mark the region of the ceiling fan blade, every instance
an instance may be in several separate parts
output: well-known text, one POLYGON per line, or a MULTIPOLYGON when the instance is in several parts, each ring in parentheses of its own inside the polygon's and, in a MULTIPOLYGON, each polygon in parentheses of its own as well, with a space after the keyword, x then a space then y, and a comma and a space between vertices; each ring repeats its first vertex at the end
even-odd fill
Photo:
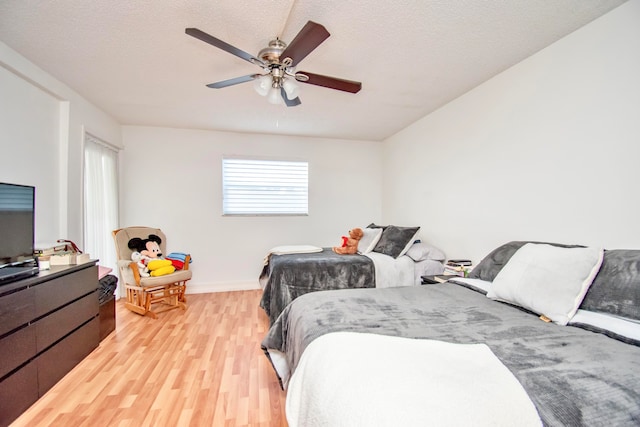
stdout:
POLYGON ((291 107, 296 106, 301 104, 301 100, 297 97, 291 100, 287 98, 286 92, 285 92, 284 88, 281 88, 281 94, 284 101, 287 107, 291 107))
POLYGON ((330 36, 330 34, 325 27, 312 21, 308 21, 302 29, 280 55, 281 61, 289 57, 292 61, 291 66, 294 67, 308 55, 312 51, 316 48, 325 40, 330 36))
POLYGON ((226 80, 208 84, 205 86, 212 88, 218 89, 238 84, 254 80, 254 78, 259 75, 254 74, 238 77, 226 80))
POLYGON ((248 53, 212 36, 196 28, 186 28, 185 33, 189 35, 214 46, 225 51, 242 59, 260 66, 265 66, 262 60, 248 53))
POLYGON ((296 73, 296 79, 302 83, 306 83, 352 93, 356 93, 360 91, 362 86, 361 82, 352 81, 343 79, 301 71, 301 72, 296 73), (297 75, 303 75, 308 77, 308 80, 301 79, 297 79, 297 75))

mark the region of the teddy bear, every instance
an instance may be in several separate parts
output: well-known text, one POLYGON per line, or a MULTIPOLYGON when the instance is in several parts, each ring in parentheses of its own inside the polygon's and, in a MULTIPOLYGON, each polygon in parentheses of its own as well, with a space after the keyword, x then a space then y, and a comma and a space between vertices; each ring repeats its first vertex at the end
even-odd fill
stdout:
POLYGON ((163 259, 160 247, 162 241, 160 237, 151 233, 147 239, 135 238, 130 239, 127 246, 134 251, 131 256, 133 261, 137 263, 141 277, 155 277, 170 274, 174 272, 175 268, 170 260, 163 259))
POLYGON ((357 254, 358 244, 364 233, 361 228, 354 228, 348 231, 349 236, 342 236, 342 247, 332 247, 333 251, 338 254, 357 254))

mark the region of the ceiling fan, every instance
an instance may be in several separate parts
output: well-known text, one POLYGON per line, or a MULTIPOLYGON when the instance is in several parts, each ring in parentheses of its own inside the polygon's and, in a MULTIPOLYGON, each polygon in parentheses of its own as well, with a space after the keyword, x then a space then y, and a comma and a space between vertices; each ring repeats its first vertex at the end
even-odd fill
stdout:
POLYGON ((283 102, 290 107, 302 104, 298 96, 298 86, 296 82, 306 83, 352 93, 360 91, 362 84, 358 82, 301 71, 296 71, 295 67, 311 52, 331 35, 325 27, 309 20, 289 45, 278 38, 270 41, 268 46, 260 51, 256 57, 196 28, 186 28, 185 32, 189 35, 214 46, 262 68, 264 74, 252 74, 208 84, 208 87, 218 89, 246 82, 253 81, 256 91, 267 98, 270 103, 277 104, 283 102))

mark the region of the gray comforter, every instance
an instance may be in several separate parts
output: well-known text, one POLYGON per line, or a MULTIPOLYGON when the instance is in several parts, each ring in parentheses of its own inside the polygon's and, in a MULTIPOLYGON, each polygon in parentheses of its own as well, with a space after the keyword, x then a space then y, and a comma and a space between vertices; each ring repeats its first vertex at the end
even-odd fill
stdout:
MULTIPOLYGON (((262 350, 273 349, 286 353, 289 365, 294 370, 305 347, 318 336, 335 331, 367 332, 388 335, 439 340, 458 343, 486 343, 521 383, 536 406, 543 423, 550 426, 640 426, 640 347, 618 341, 601 334, 570 326, 560 326, 542 321, 535 315, 509 305, 488 299, 483 294, 452 283, 437 285, 383 289, 360 289, 322 292, 302 296, 287 307, 262 342, 262 350)), ((509 402, 497 402, 497 409, 509 402)))
POLYGON ((371 259, 363 255, 338 255, 329 248, 324 248, 322 252, 278 255, 271 256, 261 272, 259 280, 263 285, 264 290, 260 305, 269 316, 270 324, 273 324, 280 314, 289 303, 301 295, 314 291, 356 288, 370 288, 375 287, 375 267, 371 259))

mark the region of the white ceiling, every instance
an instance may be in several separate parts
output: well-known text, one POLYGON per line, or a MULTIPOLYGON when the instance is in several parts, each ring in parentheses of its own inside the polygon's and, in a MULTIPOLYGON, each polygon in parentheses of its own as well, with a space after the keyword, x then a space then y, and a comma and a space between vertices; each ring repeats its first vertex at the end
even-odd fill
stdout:
POLYGON ((122 124, 236 131, 381 141, 474 87, 621 4, 626 0, 309 0, 1 0, 0 5, 0 40, 107 112, 122 124), (309 19, 325 26, 332 35, 298 65, 297 69, 362 82, 362 89, 357 95, 311 85, 301 85, 300 107, 273 106, 255 92, 250 82, 217 90, 204 87, 209 83, 258 72, 260 68, 185 34, 185 27, 195 27, 255 56, 275 35, 289 43, 309 19))

